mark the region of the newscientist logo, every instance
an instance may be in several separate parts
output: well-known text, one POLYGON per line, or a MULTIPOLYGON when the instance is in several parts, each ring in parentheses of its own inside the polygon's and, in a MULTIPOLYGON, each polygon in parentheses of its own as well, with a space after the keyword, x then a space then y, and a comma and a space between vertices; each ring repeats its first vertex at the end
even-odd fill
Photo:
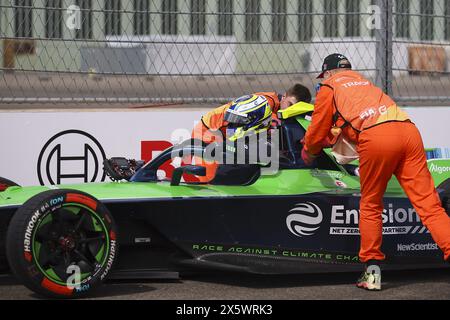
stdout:
MULTIPOLYGON (((430 232, 422 224, 414 208, 409 208, 397 207, 392 203, 388 203, 382 213, 383 229, 383 235, 390 235, 423 234, 430 232)), ((291 233, 298 237, 307 236, 312 236, 317 233, 324 221, 324 216, 322 210, 318 205, 310 202, 296 204, 290 211, 286 219, 287 227, 291 233)), ((329 217, 329 234, 339 236, 355 236, 359 235, 359 210, 347 208, 345 205, 332 205, 329 217)))
POLYGON ((412 243, 410 244, 397 244, 397 251, 405 252, 414 251, 428 251, 439 250, 438 244, 434 243, 412 243))

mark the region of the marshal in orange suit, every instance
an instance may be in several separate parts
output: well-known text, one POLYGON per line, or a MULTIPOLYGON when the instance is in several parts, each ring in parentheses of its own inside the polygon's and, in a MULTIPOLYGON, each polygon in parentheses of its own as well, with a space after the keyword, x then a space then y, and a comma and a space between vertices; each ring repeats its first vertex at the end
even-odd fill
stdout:
POLYGON ((366 263, 366 268, 357 284, 359 287, 371 290, 381 290, 381 272, 373 273, 367 271, 379 269, 379 262, 386 258, 381 249, 382 241, 382 223, 383 197, 389 180, 395 175, 421 219, 444 254, 444 259, 450 259, 450 219, 442 206, 432 178, 427 166, 425 151, 420 133, 409 117, 393 100, 360 74, 352 70, 350 61, 342 54, 332 54, 325 59, 319 78, 324 78, 317 96, 312 121, 303 141, 302 157, 306 163, 311 163, 317 154, 322 150, 323 142, 331 132, 339 133, 356 144, 360 159, 360 178, 361 186, 360 219, 359 225, 361 237, 359 257, 362 263, 366 263))

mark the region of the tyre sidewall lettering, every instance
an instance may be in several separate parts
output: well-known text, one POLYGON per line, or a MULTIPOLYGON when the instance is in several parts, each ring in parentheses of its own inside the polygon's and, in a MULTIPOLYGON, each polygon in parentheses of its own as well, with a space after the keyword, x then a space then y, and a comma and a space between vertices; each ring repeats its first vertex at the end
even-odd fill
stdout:
POLYGON ((36 285, 41 287, 47 291, 52 291, 57 295, 64 295, 61 290, 63 287, 69 289, 69 285, 64 286, 55 282, 40 270, 35 255, 33 243, 34 236, 43 220, 50 214, 67 204, 72 204, 76 206, 84 207, 95 212, 95 219, 101 221, 103 232, 107 233, 107 237, 108 243, 105 242, 105 252, 100 263, 95 263, 95 268, 90 275, 80 281, 72 288, 72 296, 85 294, 106 278, 114 264, 117 253, 118 246, 116 238, 117 231, 113 220, 107 209, 102 203, 86 194, 73 191, 61 191, 61 193, 51 196, 42 201, 40 205, 34 209, 30 217, 26 221, 22 230, 23 234, 21 248, 22 253, 19 257, 19 264, 23 266, 28 278, 36 285), (96 211, 90 206, 86 206, 86 202, 82 203, 78 203, 74 201, 74 194, 81 197, 79 199, 89 199, 91 204, 95 203, 96 211), (54 285, 44 287, 44 283, 48 284, 50 280, 54 285), (68 193, 72 195, 70 198, 71 202, 66 201, 68 193), (110 236, 114 234, 114 239, 110 236))

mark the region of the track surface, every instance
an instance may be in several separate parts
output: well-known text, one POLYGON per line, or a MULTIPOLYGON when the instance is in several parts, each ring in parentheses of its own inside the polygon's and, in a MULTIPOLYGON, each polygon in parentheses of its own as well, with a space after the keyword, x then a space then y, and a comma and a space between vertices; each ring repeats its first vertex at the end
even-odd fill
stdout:
MULTIPOLYGON (((379 292, 370 292, 356 288, 353 283, 359 274, 355 273, 344 273, 285 276, 270 276, 231 274, 204 274, 177 281, 152 280, 143 282, 118 281, 108 282, 88 299, 175 300, 321 300, 450 300, 450 269, 435 270, 393 271, 383 273, 383 290, 379 292)), ((4 275, 0 277, 0 299, 7 300, 26 299, 40 299, 40 297, 18 283, 12 276, 4 275)))

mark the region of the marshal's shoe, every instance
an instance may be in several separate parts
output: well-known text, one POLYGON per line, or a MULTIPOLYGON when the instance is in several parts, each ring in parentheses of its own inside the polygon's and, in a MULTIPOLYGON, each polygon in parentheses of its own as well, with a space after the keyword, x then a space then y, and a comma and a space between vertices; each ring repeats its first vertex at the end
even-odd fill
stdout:
POLYGON ((380 291, 381 289, 381 272, 378 266, 376 266, 376 270, 372 269, 369 267, 364 271, 358 280, 356 285, 360 288, 372 291, 380 291))

